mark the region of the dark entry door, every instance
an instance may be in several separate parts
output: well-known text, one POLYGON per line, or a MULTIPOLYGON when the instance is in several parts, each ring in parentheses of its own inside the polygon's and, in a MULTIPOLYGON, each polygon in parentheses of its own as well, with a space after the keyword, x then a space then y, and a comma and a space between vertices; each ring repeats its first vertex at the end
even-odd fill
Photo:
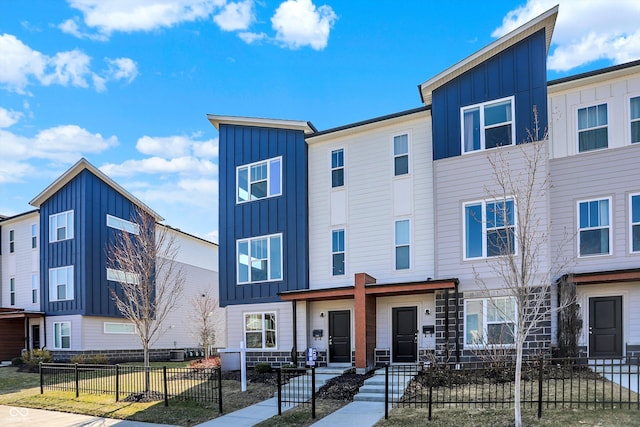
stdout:
POLYGON ((594 297, 589 299, 589 357, 622 357, 622 296, 614 296, 612 297, 594 297))
POLYGON ((417 307, 401 307, 392 309, 393 355, 393 362, 398 363, 415 363, 417 359, 417 307))
POLYGON ((329 311, 329 363, 351 363, 350 325, 350 310, 345 310, 343 311, 329 311))
POLYGON ((32 325, 32 348, 35 349, 40 349, 40 325, 32 325))

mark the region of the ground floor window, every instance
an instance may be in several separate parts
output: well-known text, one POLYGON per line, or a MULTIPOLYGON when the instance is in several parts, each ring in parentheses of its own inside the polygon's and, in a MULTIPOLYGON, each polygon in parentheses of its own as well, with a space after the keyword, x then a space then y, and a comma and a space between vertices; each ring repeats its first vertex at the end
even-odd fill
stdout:
POLYGON ((53 326, 54 330, 54 349, 70 349, 70 337, 71 333, 70 326, 70 322, 54 322, 53 326))
POLYGON ((276 314, 271 312, 272 313, 247 313, 244 318, 245 334, 246 348, 254 348, 272 349, 276 348, 276 314))
POLYGON ((465 300, 465 346, 469 347, 502 346, 514 345, 514 340, 516 320, 516 306, 515 299, 510 297, 495 297, 497 298, 474 299, 465 300))

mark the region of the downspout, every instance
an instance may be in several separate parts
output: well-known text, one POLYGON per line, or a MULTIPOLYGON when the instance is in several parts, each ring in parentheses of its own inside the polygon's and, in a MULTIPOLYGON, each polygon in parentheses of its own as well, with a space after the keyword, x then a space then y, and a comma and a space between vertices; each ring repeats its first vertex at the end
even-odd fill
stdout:
POLYGON ((297 304, 296 300, 292 300, 292 310, 293 332, 293 346, 291 354, 292 363, 297 366, 298 351, 297 350, 297 304))
POLYGON ((41 348, 46 348, 47 346, 47 333, 46 320, 46 316, 43 317, 44 336, 44 345, 41 345, 41 348))
POLYGON ((458 304, 459 300, 458 287, 459 282, 456 279, 455 284, 454 292, 455 300, 455 337, 456 359, 456 363, 460 363, 460 353, 459 342, 460 344, 459 335, 460 331, 459 324, 459 309, 458 304))

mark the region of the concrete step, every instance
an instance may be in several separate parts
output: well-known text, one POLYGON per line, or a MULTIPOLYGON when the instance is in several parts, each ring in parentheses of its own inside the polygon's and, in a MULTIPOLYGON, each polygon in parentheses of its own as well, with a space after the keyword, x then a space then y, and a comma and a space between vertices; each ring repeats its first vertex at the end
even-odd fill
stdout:
POLYGON ((615 364, 613 365, 610 364, 606 365, 588 365, 594 372, 601 373, 612 374, 610 373, 619 374, 629 374, 627 373, 636 374, 639 372, 638 365, 615 364))
MULTIPOLYGON (((354 397, 354 401, 385 402, 385 392, 387 387, 385 369, 378 369, 372 377, 366 380, 358 393, 354 397)), ((394 369, 392 365, 389 372, 389 397, 390 401, 396 401, 401 398, 409 383, 419 371, 417 368, 408 370, 404 367, 401 369, 394 369)))

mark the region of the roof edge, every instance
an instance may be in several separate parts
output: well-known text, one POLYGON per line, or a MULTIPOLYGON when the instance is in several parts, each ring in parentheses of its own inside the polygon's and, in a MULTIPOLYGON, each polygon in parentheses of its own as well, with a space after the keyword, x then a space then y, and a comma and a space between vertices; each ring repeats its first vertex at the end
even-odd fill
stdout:
POLYGON ((310 121, 289 120, 281 119, 262 118, 239 116, 232 116, 207 114, 207 118, 218 131, 221 124, 276 128, 283 129, 300 130, 307 134, 314 134, 317 130, 310 121))

